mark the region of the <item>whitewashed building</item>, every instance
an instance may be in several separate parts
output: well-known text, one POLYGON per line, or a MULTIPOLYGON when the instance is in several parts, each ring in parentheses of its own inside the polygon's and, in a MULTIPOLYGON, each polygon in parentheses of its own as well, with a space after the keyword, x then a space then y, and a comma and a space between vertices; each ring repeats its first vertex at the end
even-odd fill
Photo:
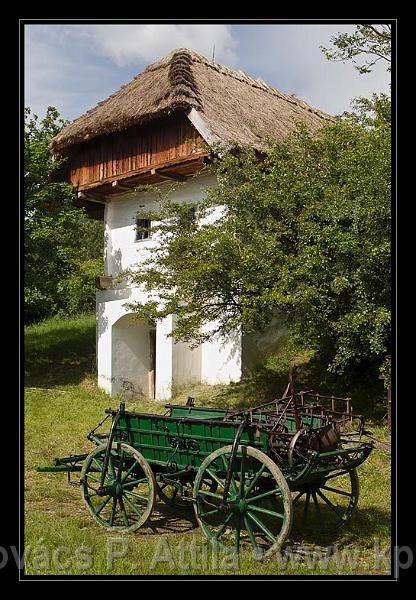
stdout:
POLYGON ((69 157, 69 178, 78 191, 78 202, 92 218, 104 219, 105 227, 104 245, 105 277, 100 279, 97 292, 97 365, 99 386, 113 395, 120 392, 128 397, 145 396, 162 400, 170 399, 173 390, 194 383, 219 384, 239 381, 244 369, 254 365, 260 354, 271 350, 283 331, 273 326, 271 334, 244 336, 239 330, 226 339, 215 337, 194 349, 169 337, 175 325, 175 317, 168 317, 151 328, 130 312, 126 304, 147 299, 140 289, 122 282, 113 284, 119 273, 136 265, 148 256, 149 248, 158 242, 137 230, 137 226, 148 226, 138 220, 138 206, 152 210, 157 208, 158 196, 148 191, 137 192, 133 189, 142 184, 168 186, 177 179, 184 183, 174 193, 178 201, 194 203, 203 197, 206 189, 216 185, 216 177, 203 168, 213 144, 219 143, 229 147, 242 143, 260 150, 265 136, 283 139, 300 120, 312 130, 318 129, 329 116, 297 99, 277 91, 261 81, 214 63, 187 49, 179 49, 152 65, 115 93, 62 130, 52 141, 52 151, 69 157))

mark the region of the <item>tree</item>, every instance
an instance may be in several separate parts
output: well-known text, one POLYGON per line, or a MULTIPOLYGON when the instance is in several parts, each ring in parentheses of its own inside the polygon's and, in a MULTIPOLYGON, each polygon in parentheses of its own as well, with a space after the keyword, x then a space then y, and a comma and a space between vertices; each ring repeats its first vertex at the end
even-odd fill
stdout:
POLYGON ((340 33, 336 36, 332 37, 331 40, 336 49, 328 49, 321 46, 321 49, 329 60, 346 62, 345 61, 351 60, 355 67, 361 74, 370 73, 376 63, 383 61, 387 63, 387 70, 391 71, 391 25, 387 24, 376 25, 366 24, 356 25, 356 31, 352 34, 344 33, 340 33))
POLYGON ((94 295, 93 278, 88 282, 84 276, 84 285, 68 286, 77 274, 79 279, 85 271, 85 261, 89 266, 89 274, 91 270, 91 260, 95 261, 95 269, 98 275, 102 268, 102 224, 89 220, 84 212, 72 204, 75 196, 73 187, 68 183, 62 182, 65 168, 65 160, 53 158, 49 150, 49 142, 60 130, 66 124, 54 107, 48 107, 45 117, 40 121, 27 107, 25 117, 24 146, 24 243, 25 255, 24 266, 25 288, 25 321, 31 322, 52 314, 72 312, 94 307, 94 295))
POLYGON ((364 124, 357 114, 355 119, 338 120, 325 126, 314 136, 301 127, 283 143, 270 143, 261 161, 249 147, 238 152, 225 154, 212 167, 218 177, 219 187, 207 191, 207 198, 198 205, 196 219, 189 206, 163 198, 160 213, 149 215, 155 221, 153 229, 160 239, 160 245, 152 250, 149 260, 130 274, 131 279, 155 295, 148 303, 133 306, 142 317, 156 320, 176 313, 175 338, 197 344, 217 332, 225 335, 241 325, 247 331, 264 329, 276 312, 284 315, 296 348, 313 353, 328 371, 343 373, 357 365, 371 363, 380 366, 390 347, 390 126, 378 116, 367 116, 364 124), (206 218, 215 212, 216 220, 210 225, 206 218))

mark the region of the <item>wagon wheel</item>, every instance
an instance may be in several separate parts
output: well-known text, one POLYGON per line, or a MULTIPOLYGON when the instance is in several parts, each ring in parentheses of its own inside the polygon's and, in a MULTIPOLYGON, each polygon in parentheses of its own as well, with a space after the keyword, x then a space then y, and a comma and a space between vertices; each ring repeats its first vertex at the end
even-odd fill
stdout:
MULTIPOLYGON (((164 503, 173 508, 183 510, 193 510, 193 505, 191 499, 193 496, 193 481, 188 481, 182 482, 182 489, 170 483, 161 481, 156 483, 156 488, 158 496, 164 503)), ((205 478, 204 483, 209 491, 215 492, 218 486, 217 482, 210 478, 205 478)))
POLYGON ((315 528, 324 533, 332 533, 344 525, 351 516, 358 501, 359 495, 359 482, 356 469, 327 474, 319 480, 306 483, 299 488, 293 501, 295 520, 303 530, 315 528))
POLYGON ((130 446, 124 443, 113 443, 109 458, 108 467, 103 489, 100 485, 107 445, 103 444, 95 449, 85 460, 81 475, 82 495, 88 509, 95 521, 103 527, 113 530, 128 532, 136 530, 146 522, 152 511, 154 505, 156 484, 153 473, 148 463, 140 453, 130 446))
POLYGON ((195 481, 194 490, 195 503, 194 508, 198 522, 205 536, 213 543, 227 549, 233 549, 238 553, 241 547, 251 548, 255 558, 260 559, 278 551, 289 534, 292 522, 292 504, 290 491, 283 475, 274 462, 266 455, 259 450, 248 446, 239 446, 233 468, 231 483, 224 505, 223 496, 227 471, 231 455, 232 445, 216 450, 207 457, 199 468, 195 481), (208 491, 204 482, 209 475, 219 485, 216 492, 208 491))

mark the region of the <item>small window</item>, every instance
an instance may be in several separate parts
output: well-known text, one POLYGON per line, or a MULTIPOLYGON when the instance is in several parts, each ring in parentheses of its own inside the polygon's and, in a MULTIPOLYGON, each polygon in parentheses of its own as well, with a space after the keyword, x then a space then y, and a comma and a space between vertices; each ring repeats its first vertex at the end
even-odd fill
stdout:
POLYGON ((189 215, 190 223, 195 226, 197 225, 198 217, 198 209, 196 205, 195 205, 187 207, 189 208, 189 215))
POLYGON ((147 219, 143 219, 137 218, 136 221, 136 230, 135 241, 145 240, 150 238, 150 234, 149 230, 151 226, 151 220, 147 219))

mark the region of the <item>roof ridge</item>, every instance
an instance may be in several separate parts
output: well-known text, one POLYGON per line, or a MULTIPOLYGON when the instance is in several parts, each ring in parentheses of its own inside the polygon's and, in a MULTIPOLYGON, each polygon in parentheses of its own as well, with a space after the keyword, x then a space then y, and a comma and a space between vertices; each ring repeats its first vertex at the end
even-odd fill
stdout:
POLYGON ((218 63, 209 60, 201 54, 187 48, 177 48, 161 59, 151 64, 143 71, 135 76, 134 80, 141 76, 143 73, 153 71, 170 65, 177 55, 183 56, 188 55, 193 62, 197 62, 206 66, 224 75, 228 76, 280 98, 292 104, 300 107, 325 119, 333 119, 321 110, 311 106, 302 100, 284 93, 269 85, 263 80, 259 78, 256 80, 251 77, 241 70, 235 70, 218 63))
MULTIPOLYGON (((170 74, 172 71, 172 79, 179 79, 178 74, 179 70, 178 65, 172 65, 172 59, 178 54, 182 58, 186 55, 195 55, 204 59, 202 56, 186 48, 178 48, 167 55, 158 61, 149 65, 142 71, 137 74, 129 81, 123 84, 106 98, 98 102, 84 113, 75 119, 70 123, 71 125, 95 111, 98 107, 103 105, 116 96, 124 89, 131 86, 137 79, 145 73, 153 71, 166 66, 170 66, 170 74)), ((195 88, 194 93, 198 98, 197 102, 188 104, 200 109, 202 106, 199 98, 199 91, 197 91, 197 85, 189 68, 188 78, 193 78, 195 88)), ((173 97, 178 97, 181 91, 177 88, 176 93, 172 93, 173 97)), ((172 84, 171 77, 171 73, 169 79, 172 84)), ((183 101, 178 104, 184 104, 183 101)))

